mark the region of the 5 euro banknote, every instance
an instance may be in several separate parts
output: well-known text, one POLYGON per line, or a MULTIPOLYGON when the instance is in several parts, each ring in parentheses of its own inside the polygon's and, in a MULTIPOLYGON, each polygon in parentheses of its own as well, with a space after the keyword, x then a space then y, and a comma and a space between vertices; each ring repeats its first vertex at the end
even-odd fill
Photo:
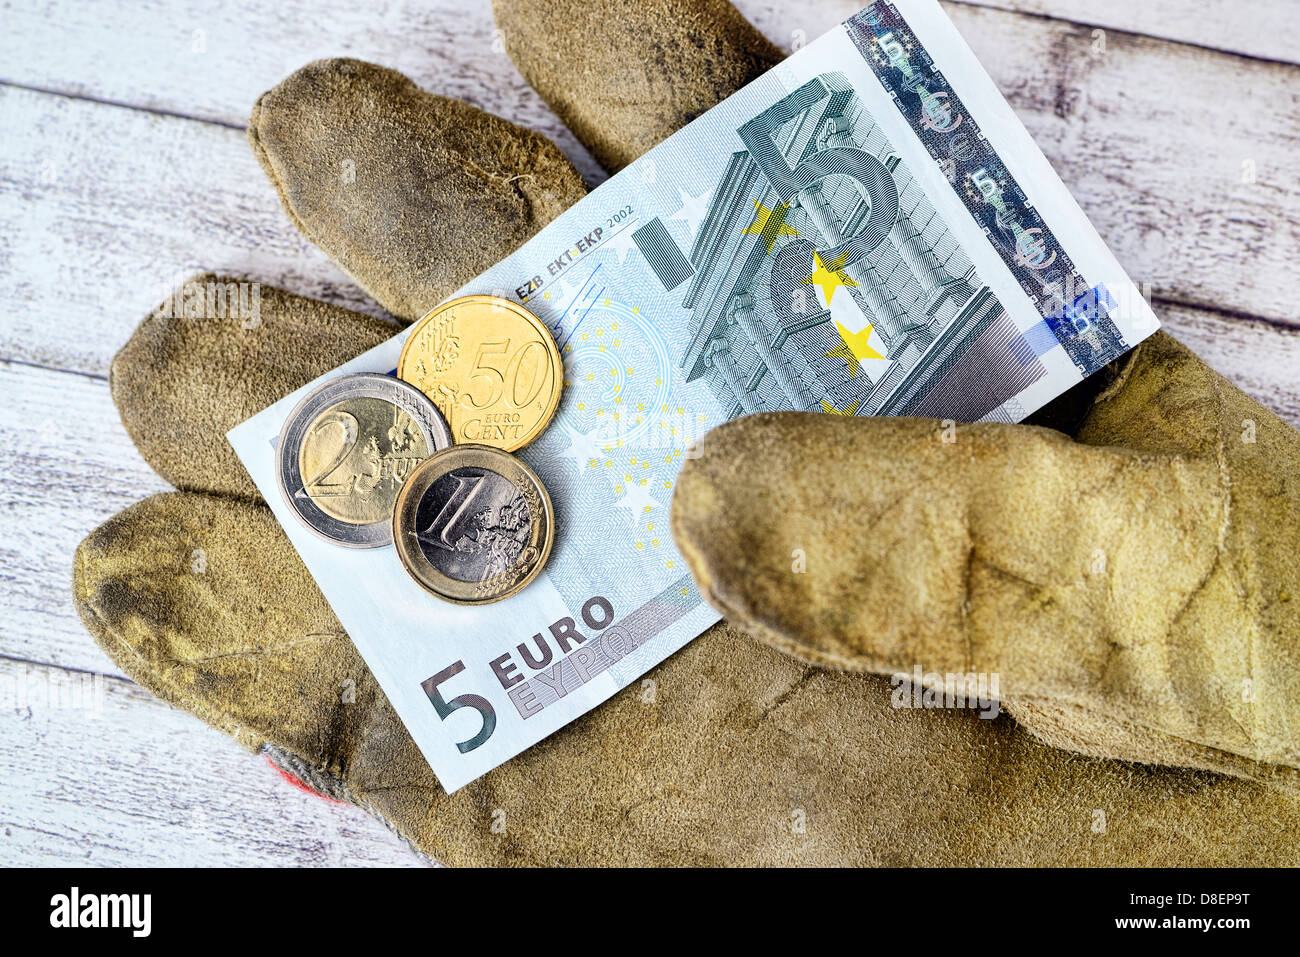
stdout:
POLYGON ((565 388, 555 419, 537 441, 518 453, 548 488, 555 510, 555 539, 548 565, 524 591, 496 604, 468 608, 439 602, 409 578, 390 547, 357 551, 320 539, 295 522, 277 487, 275 443, 290 410, 319 380, 347 372, 393 372, 406 335, 402 333, 275 404, 229 432, 230 441, 444 788, 453 792, 548 736, 642 676, 719 619, 699 595, 669 534, 668 512, 676 478, 694 440, 725 419, 766 410, 802 410, 849 416, 895 415, 1016 422, 1128 350, 1158 328, 1154 315, 934 0, 878 0, 646 153, 457 294, 496 294, 522 304, 547 325, 564 359, 565 388))

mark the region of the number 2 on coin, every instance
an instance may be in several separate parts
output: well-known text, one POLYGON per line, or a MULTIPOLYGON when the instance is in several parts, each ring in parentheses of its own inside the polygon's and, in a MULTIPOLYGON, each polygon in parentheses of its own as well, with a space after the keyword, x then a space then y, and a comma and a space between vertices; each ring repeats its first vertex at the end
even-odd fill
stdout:
POLYGON ((355 483, 355 476, 349 482, 328 484, 324 481, 331 477, 343 464, 357 442, 359 425, 355 417, 346 412, 336 411, 327 413, 319 419, 307 436, 307 441, 312 442, 326 429, 332 426, 340 427, 342 433, 340 446, 334 457, 318 470, 315 475, 304 482, 304 491, 311 497, 336 496, 345 496, 350 494, 355 483))

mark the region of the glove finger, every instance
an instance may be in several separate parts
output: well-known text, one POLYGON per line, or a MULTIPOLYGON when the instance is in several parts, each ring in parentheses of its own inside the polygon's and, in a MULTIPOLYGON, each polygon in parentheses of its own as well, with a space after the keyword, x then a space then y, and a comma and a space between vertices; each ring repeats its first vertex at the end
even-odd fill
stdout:
POLYGON ((197 493, 177 492, 154 496, 128 508, 92 532, 76 550, 73 577, 74 605, 95 641, 127 675, 160 698, 187 711, 256 752, 265 752, 275 764, 321 794, 367 806, 365 793, 396 782, 419 791, 427 805, 440 791, 435 778, 275 519, 265 506, 197 493), (365 745, 386 757, 377 782, 355 759, 365 745))
POLYGON ((1161 455, 1081 445, 1049 430, 991 424, 960 426, 953 432, 930 420, 862 419, 782 414, 752 417, 714 429, 682 471, 673 506, 673 533, 705 594, 719 609, 758 637, 806 660, 833 667, 915 675, 930 687, 953 675, 954 692, 975 692, 980 677, 1006 699, 1061 703, 1097 715, 1093 753, 1135 756, 1132 742, 1121 751, 1112 747, 1119 728, 1133 724, 1144 744, 1163 735, 1171 746, 1145 757, 1296 783, 1297 741, 1290 719, 1300 703, 1300 681, 1286 649, 1300 640, 1294 616, 1262 619, 1235 586, 1239 565, 1274 590, 1294 579, 1297 523, 1275 533, 1291 543, 1290 558, 1236 537, 1227 481, 1215 457, 1161 455))
POLYGON ((1089 760, 1041 745, 1006 719, 981 720, 973 710, 917 712, 899 706, 885 679, 811 669, 723 624, 715 627, 611 700, 454 795, 445 795, 265 507, 190 493, 170 493, 138 503, 91 534, 78 551, 74 575, 77 608, 97 641, 133 678, 255 750, 260 748, 316 789, 355 801, 383 818, 418 850, 447 864, 927 864, 935 867, 980 864, 1296 864, 1300 801, 1253 785, 1198 773, 1089 760))
POLYGON ((507 51, 522 74, 605 169, 619 169, 783 59, 785 55, 748 22, 727 0, 625 0, 616 4, 556 3, 551 0, 493 0, 494 15, 507 51), (575 80, 574 65, 580 63, 583 77, 598 77, 598 81, 575 80))
MULTIPOLYGON (((753 626, 774 644, 822 665, 883 673, 911 672, 914 664, 939 672, 998 672, 1006 693, 1036 692, 1046 670, 1076 666, 1025 635, 1029 626, 987 617, 1003 610, 1002 591, 987 595, 994 582, 1010 580, 1045 591, 1079 585, 1036 610, 1046 626, 1055 613, 1101 628, 1106 594, 1092 594, 1086 575, 1094 545, 1117 537, 1110 501, 1051 495, 1056 488, 1108 488, 1143 466, 1133 455, 1084 447, 1048 430, 988 424, 949 428, 928 419, 827 417, 802 413, 776 413, 735 420, 709 432, 682 470, 672 508, 673 534, 698 580, 719 609, 753 626), (1075 530, 1061 541, 1062 528, 1075 530)), ((1199 533, 1183 592, 1189 590, 1212 560, 1218 501, 1211 495, 1193 510, 1196 520, 1176 523, 1183 485, 1199 490, 1212 472, 1201 462, 1189 482, 1168 468, 1148 468, 1142 477, 1157 507, 1154 548, 1165 549, 1184 533, 1199 533)))
POLYGON ((262 285, 206 273, 193 277, 141 323, 110 366, 110 390, 127 432, 147 462, 174 487, 260 500, 259 493, 226 440, 225 432, 295 389, 396 334, 395 324, 262 285), (225 304, 222 309, 208 308, 208 299, 225 304))
POLYGON ((300 559, 266 507, 203 494, 179 492, 157 495, 131 506, 92 532, 78 548, 74 562, 74 600, 80 616, 95 640, 132 679, 256 751, 269 744, 294 752, 319 767, 337 772, 383 696, 300 559))
POLYGON ((511 251, 586 193, 580 175, 547 138, 460 102, 426 93, 398 72, 349 58, 309 63, 259 98, 250 119, 249 142, 294 224, 394 316, 410 322, 511 251))

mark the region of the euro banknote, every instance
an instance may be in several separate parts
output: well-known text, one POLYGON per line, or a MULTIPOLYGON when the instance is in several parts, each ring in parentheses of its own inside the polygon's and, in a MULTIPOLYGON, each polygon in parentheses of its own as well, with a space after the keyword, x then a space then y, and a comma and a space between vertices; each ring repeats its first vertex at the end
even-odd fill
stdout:
MULTIPOLYGON (((654 686, 646 672, 719 620, 696 589, 670 536, 668 517, 675 481, 694 440, 725 419, 770 410, 801 410, 847 416, 906 415, 958 421, 1019 421, 1156 330, 1156 318, 934 0, 878 0, 643 155, 455 295, 496 294, 524 305, 549 328, 564 359, 566 384, 556 417, 538 440, 518 453, 547 486, 555 509, 555 541, 547 567, 524 591, 496 604, 468 608, 442 603, 410 580, 390 547, 356 551, 317 538, 294 521, 277 489, 274 445, 287 415, 313 382, 232 430, 229 439, 445 789, 457 790, 632 684, 653 708, 654 686)), ((399 335, 330 373, 395 371, 405 335, 399 335)))

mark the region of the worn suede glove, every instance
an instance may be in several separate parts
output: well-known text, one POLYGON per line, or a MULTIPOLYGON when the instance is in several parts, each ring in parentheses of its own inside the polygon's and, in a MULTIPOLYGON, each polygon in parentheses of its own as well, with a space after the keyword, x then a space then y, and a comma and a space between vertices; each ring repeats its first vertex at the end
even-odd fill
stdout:
MULTIPOLYGON (((759 643, 729 625, 719 624, 613 699, 452 796, 444 793, 224 440, 226 429, 396 330, 375 320, 277 291, 267 291, 255 329, 231 321, 150 315, 115 360, 110 381, 124 421, 145 458, 183 491, 147 499, 99 527, 77 550, 74 587, 78 609, 96 640, 133 679, 271 758, 320 792, 353 801, 384 819, 420 853, 447 864, 1294 864, 1300 802, 1285 789, 1216 774, 1088 757, 1045 745, 1009 719, 983 720, 972 710, 898 710, 886 678, 825 669, 759 643)), ((249 136, 293 220, 397 316, 411 319, 515 246, 583 193, 575 172, 545 139, 462 105, 421 93, 392 71, 342 59, 311 64, 260 99, 249 136), (348 159, 356 176, 338 175, 348 159)), ((635 75, 621 94, 617 71, 568 89, 558 68, 520 66, 595 152, 612 167, 626 161, 757 73, 779 55, 724 2, 641 0, 625 16, 584 23, 560 8, 500 2, 497 14, 513 55, 521 55, 520 23, 559 49, 617 50, 635 42, 648 61, 685 62, 671 85, 635 75), (639 102, 653 90, 654 116, 608 105, 639 102)), ((682 542, 710 594, 756 623, 765 637, 810 658, 871 669, 878 659, 849 621, 863 602, 840 609, 827 592, 809 589, 805 625, 766 626, 762 598, 801 586, 762 583, 771 555, 759 553, 753 576, 733 576, 700 546, 700 531, 728 520, 706 508, 730 462, 760 449, 782 419, 725 427, 685 474, 676 509, 682 542), (822 616, 843 657, 823 656, 815 634, 822 616)), ((816 419, 805 448, 808 456, 872 456, 900 429, 937 429, 937 424, 816 419)), ((833 494, 848 540, 876 514, 825 482, 826 466, 805 457, 799 499, 833 494)), ((1007 428, 1005 441, 972 428, 956 435, 1010 461, 1033 442, 1069 444, 1032 430, 1007 428)), ((1023 700, 1059 708, 1061 695, 1009 649, 978 661, 1036 677, 1023 700)), ((872 595, 915 615, 927 602, 863 578, 872 595)), ((1144 381, 1134 370, 1120 373, 1101 409, 1144 381)), ((821 528, 809 514, 806 548, 812 583, 821 528)), ((776 527, 752 530, 756 548, 787 548, 776 527)), ((940 578, 949 550, 918 567, 940 578)), ((1092 716, 1077 724, 1061 720, 1093 743, 1092 716)), ((1083 635, 1061 651, 1093 654, 1083 635)), ((886 671, 913 653, 890 647, 886 671)), ((1127 642, 1121 617, 1112 615, 1110 635, 1127 642)), ((1057 495, 1063 472, 1037 494, 1057 495)), ((1155 348, 1182 354, 1163 336, 1155 348)))
POLYGON ((1094 755, 1209 769, 1300 789, 1300 433, 1219 376, 1172 338, 1158 334, 1116 364, 1119 377, 1096 399, 1073 440, 1051 429, 993 424, 953 426, 920 419, 857 419, 789 414, 755 416, 719 427, 704 439, 680 476, 672 511, 674 535, 705 595, 734 622, 773 646, 814 664, 848 670, 933 675, 998 674, 1000 694, 1013 717, 1048 743, 1094 755), (797 573, 790 558, 796 548, 803 557, 797 573))

